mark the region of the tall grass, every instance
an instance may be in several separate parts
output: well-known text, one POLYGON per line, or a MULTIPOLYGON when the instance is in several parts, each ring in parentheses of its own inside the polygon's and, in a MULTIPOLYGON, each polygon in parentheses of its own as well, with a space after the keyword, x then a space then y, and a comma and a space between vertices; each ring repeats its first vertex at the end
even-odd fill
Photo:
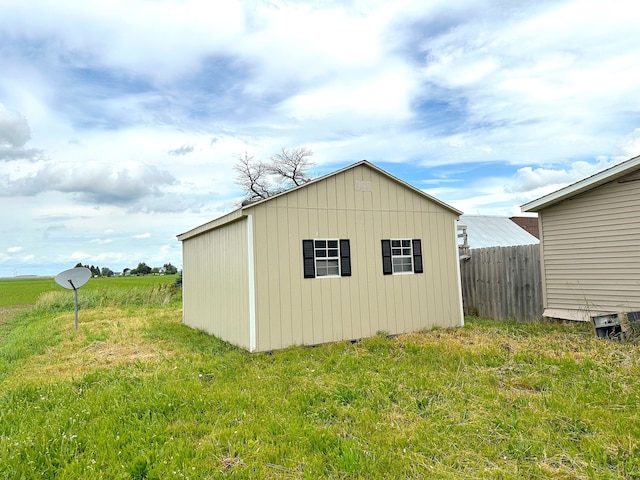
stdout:
MULTIPOLYGON (((146 288, 138 287, 127 289, 115 289, 105 288, 101 290, 78 290, 78 303, 80 310, 107 307, 150 306, 165 306, 171 303, 181 301, 181 290, 169 284, 157 284, 146 288)), ((35 304, 36 311, 40 313, 50 313, 74 310, 75 306, 74 292, 68 291, 52 291, 41 294, 35 304)))
POLYGON ((172 300, 163 306, 162 294, 157 301, 132 305, 126 296, 91 308, 88 300, 77 332, 72 329, 72 312, 47 302, 8 321, 9 332, 0 344, 0 471, 4 478, 108 479, 221 478, 360 478, 513 479, 528 478, 640 479, 640 356, 636 344, 597 340, 589 325, 525 324, 468 319, 465 328, 433 330, 389 338, 382 334, 356 343, 343 342, 315 347, 294 347, 269 354, 251 354, 181 324, 180 303, 172 300))

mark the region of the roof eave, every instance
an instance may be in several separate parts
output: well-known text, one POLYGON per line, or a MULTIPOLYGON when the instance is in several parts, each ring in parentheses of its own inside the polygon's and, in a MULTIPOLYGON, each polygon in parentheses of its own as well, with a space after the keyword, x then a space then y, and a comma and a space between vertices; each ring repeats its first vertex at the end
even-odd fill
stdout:
POLYGON ((640 167, 640 155, 619 164, 549 194, 520 206, 522 212, 537 212, 561 201, 572 197, 622 177, 627 174, 640 167))

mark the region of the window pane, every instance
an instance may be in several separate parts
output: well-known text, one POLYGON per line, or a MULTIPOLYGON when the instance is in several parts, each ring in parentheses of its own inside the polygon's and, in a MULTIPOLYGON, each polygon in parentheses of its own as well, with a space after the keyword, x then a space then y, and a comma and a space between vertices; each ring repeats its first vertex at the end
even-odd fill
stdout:
POLYGON ((316 250, 316 257, 326 257, 326 250, 316 250))
POLYGON ((328 248, 338 248, 338 241, 336 240, 329 240, 328 243, 328 248))
POLYGON ((410 240, 402 240, 402 247, 410 247, 410 240))
POLYGON ((393 273, 406 272, 413 272, 412 266, 412 262, 411 257, 396 257, 392 259, 393 265, 393 273))
POLYGON ((394 249, 396 248, 392 249, 392 254, 393 256, 397 256, 401 255, 401 250, 400 248, 394 249))
POLYGON ((409 248, 403 248, 402 250, 402 254, 405 255, 411 255, 411 249, 409 248))
POLYGON ((401 240, 392 240, 391 242, 391 246, 394 247, 399 247, 401 246, 400 241, 401 240))
POLYGON ((339 276, 339 264, 338 260, 328 260, 325 259, 321 260, 316 260, 316 276, 339 276))
POLYGON ((338 255, 338 250, 336 249, 329 249, 328 252, 327 256, 330 257, 337 257, 338 255))
POLYGON ((336 266, 329 266, 327 270, 329 276, 330 275, 339 275, 339 268, 336 264, 336 266))
POLYGON ((324 240, 316 240, 315 243, 315 247, 318 248, 325 248, 326 246, 326 241, 324 240))

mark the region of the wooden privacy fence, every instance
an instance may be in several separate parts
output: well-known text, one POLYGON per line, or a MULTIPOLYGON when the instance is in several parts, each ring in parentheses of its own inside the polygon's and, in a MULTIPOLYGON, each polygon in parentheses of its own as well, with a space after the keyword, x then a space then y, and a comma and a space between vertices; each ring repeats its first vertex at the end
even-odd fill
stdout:
POLYGON ((506 247, 493 247, 467 250, 467 258, 460 260, 461 281, 464 311, 465 315, 472 315, 499 320, 506 319, 515 319, 521 321, 535 320, 541 318, 543 309, 540 258, 540 249, 538 244, 506 247))

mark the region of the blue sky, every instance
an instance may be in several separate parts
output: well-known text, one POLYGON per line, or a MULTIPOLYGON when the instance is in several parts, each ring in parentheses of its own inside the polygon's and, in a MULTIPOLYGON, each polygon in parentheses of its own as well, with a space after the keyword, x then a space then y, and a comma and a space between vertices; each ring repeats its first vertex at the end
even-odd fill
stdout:
POLYGON ((364 158, 468 214, 519 215, 520 205, 640 153, 640 13, 630 1, 474 1, 408 0, 296 1, 114 0, 110 2, 24 0, 0 5, 0 276, 53 275, 79 262, 119 270, 145 262, 150 266, 181 265, 181 246, 174 236, 233 209, 241 197, 233 169, 236 156, 245 152, 265 160, 285 146, 313 149, 314 175, 322 175, 364 158))

